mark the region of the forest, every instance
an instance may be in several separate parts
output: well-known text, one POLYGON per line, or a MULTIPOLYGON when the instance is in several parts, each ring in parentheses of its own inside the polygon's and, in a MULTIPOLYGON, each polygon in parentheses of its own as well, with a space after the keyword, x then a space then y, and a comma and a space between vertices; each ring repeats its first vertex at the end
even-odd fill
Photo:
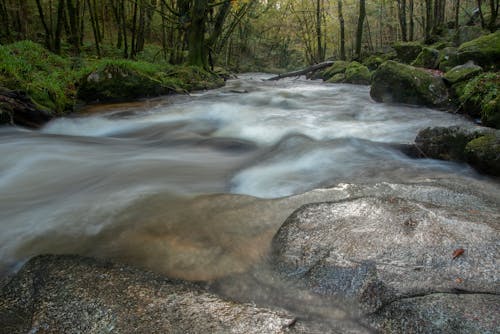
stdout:
POLYGON ((174 65, 185 64, 207 67, 220 66, 237 72, 289 70, 331 59, 361 59, 371 54, 388 52, 391 45, 399 41, 424 41, 428 44, 437 43, 445 32, 462 26, 478 24, 484 29, 494 32, 497 28, 499 0, 359 0, 224 0, 218 1, 184 0, 0 0, 0 44, 6 44, 21 40, 30 40, 42 44, 53 53, 74 57, 103 58, 119 58, 167 62, 174 65))

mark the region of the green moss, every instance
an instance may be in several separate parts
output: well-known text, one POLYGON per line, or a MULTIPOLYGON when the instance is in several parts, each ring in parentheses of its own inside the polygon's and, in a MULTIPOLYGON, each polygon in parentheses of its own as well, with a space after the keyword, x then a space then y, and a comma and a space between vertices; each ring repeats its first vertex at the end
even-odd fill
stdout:
POLYGON ((325 80, 327 80, 333 77, 334 75, 345 72, 349 63, 345 61, 335 61, 331 66, 324 71, 323 78, 325 80))
POLYGON ((404 63, 409 64, 414 61, 422 50, 423 47, 421 43, 417 42, 398 42, 393 45, 393 47, 397 53, 397 57, 400 61, 404 63))
POLYGON ((371 71, 373 71, 377 69, 383 62, 388 60, 376 55, 372 55, 365 59, 364 59, 362 63, 371 71))
POLYGON ((418 55, 414 62, 411 64, 414 66, 435 69, 438 67, 439 59, 440 54, 438 50, 426 47, 422 49, 422 50, 418 55))
POLYGON ((485 125, 497 128, 500 128, 500 102, 499 98, 500 94, 500 73, 489 72, 480 75, 468 82, 459 98, 463 108, 466 113, 474 117, 480 116, 482 121, 485 125))
POLYGON ((466 145, 465 150, 469 163, 470 163, 480 170, 495 175, 500 175, 500 136, 498 130, 497 132, 482 136, 471 141, 466 145))
POLYGON ((26 91, 39 108, 52 111, 57 113, 61 113, 72 109, 76 78, 79 74, 71 69, 71 62, 50 52, 38 44, 30 41, 22 41, 4 46, 0 45, 0 84, 10 89, 26 91))
POLYGON ((345 78, 345 74, 343 73, 338 73, 334 75, 329 79, 326 81, 329 83, 340 83, 344 82, 345 78))
POLYGON ((463 64, 467 61, 472 60, 476 63, 484 67, 500 69, 500 31, 497 32, 484 36, 462 44, 458 49, 458 58, 463 64))
POLYGON ((448 105, 448 91, 442 79, 425 70, 392 61, 387 61, 378 68, 374 73, 372 77, 372 85, 370 93, 373 99, 379 102, 391 102, 404 103, 437 107, 444 107, 448 105))
POLYGON ((448 47, 441 50, 440 49, 439 61, 438 59, 439 64, 438 66, 440 70, 446 72, 452 68, 456 66, 460 65, 457 54, 457 48, 452 47, 448 47))
POLYGON ((363 84, 367 85, 370 84, 371 74, 367 67, 355 61, 350 63, 345 72, 345 82, 355 84, 363 84))
POLYGON ((482 73, 482 67, 472 64, 464 64, 466 65, 457 66, 445 73, 444 78, 447 81, 451 84, 455 84, 464 81, 469 80, 474 77, 482 73))

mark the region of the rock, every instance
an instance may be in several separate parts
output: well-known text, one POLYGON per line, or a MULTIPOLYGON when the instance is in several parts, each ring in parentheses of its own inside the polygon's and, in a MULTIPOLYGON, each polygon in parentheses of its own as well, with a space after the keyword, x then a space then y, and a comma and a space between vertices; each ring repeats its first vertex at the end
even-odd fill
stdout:
POLYGON ((342 83, 344 82, 346 77, 345 74, 346 73, 338 73, 334 75, 329 79, 325 82, 332 83, 342 83))
POLYGON ((422 50, 423 46, 418 42, 399 42, 392 45, 397 54, 397 59, 406 64, 410 64, 415 60, 422 50))
POLYGON ((381 64, 387 60, 381 57, 382 56, 372 55, 363 60, 363 65, 364 65, 371 71, 373 71, 377 69, 381 64))
POLYGON ((323 79, 326 81, 331 78, 336 74, 345 73, 346 70, 349 63, 345 61, 335 61, 332 65, 323 72, 323 79))
POLYGON ((131 100, 143 97, 147 97, 156 96, 169 93, 175 90, 165 86, 157 79, 147 74, 130 67, 125 63, 121 64, 105 64, 102 68, 95 70, 83 78, 80 82, 77 93, 77 97, 86 102, 123 101, 131 100))
POLYGON ((415 144, 422 157, 445 160, 458 161, 467 161, 465 150, 467 143, 474 139, 479 137, 489 130, 485 129, 480 130, 474 129, 469 129, 461 127, 434 127, 421 130, 417 135, 415 140, 415 144))
POLYGON ((486 33, 479 25, 471 25, 473 26, 465 25, 467 26, 463 26, 459 27, 458 31, 456 31, 455 40, 455 45, 460 45, 467 42, 471 41, 480 37, 486 33))
POLYGON ((482 73, 483 70, 481 66, 475 65, 473 61, 470 61, 465 64, 454 67, 447 72, 446 72, 444 76, 444 80, 448 82, 449 84, 453 85, 457 83, 469 80, 478 75, 482 73))
POLYGON ((387 61, 378 68, 374 73, 372 77, 372 84, 370 92, 371 97, 377 102, 404 103, 434 107, 440 108, 445 107, 449 104, 449 96, 448 91, 441 77, 437 76, 430 72, 407 65, 398 63, 393 61, 387 61))
MULTIPOLYGON (((372 325, 388 333, 402 333, 401 326, 414 329, 414 333, 434 333, 437 326, 442 333, 457 333, 447 328, 445 324, 462 320, 474 328, 494 329, 496 325, 495 316, 487 320, 470 317, 471 313, 480 314, 468 308, 483 302, 481 309, 496 309, 500 301, 498 279, 500 272, 497 265, 500 212, 497 205, 477 211, 468 209, 468 204, 464 202, 462 208, 444 203, 445 199, 436 198, 432 201, 422 190, 415 193, 405 193, 403 197, 381 196, 353 198, 336 202, 308 204, 295 211, 284 223, 273 238, 271 261, 281 275, 318 294, 325 296, 355 298, 369 317, 372 325), (466 251, 453 260, 453 252, 460 247, 466 251), (468 296, 456 298, 457 291, 466 291, 468 296), (421 316, 426 312, 432 315, 423 322, 421 316), (438 313, 441 324, 436 323, 438 313)), ((477 197, 474 201, 482 201, 477 197)))
POLYGON ((415 144, 421 157, 455 161, 467 162, 480 171, 492 175, 500 175, 500 130, 495 130, 487 128, 479 128, 469 129, 458 127, 437 127, 425 129, 419 132, 415 140, 415 144))
POLYGON ((54 117, 47 112, 38 108, 26 94, 25 92, 11 90, 0 86, 0 124, 9 124, 18 125, 30 128, 39 128, 54 117))
POLYGON ((479 170, 489 174, 500 176, 500 131, 498 130, 494 133, 492 133, 479 137, 468 142, 465 148, 465 153, 467 156, 467 161, 479 170))
POLYGON ((0 333, 10 334, 21 333, 161 333, 284 333, 295 322, 294 318, 283 312, 276 312, 246 304, 240 304, 224 300, 210 293, 204 291, 197 285, 179 281, 174 281, 129 267, 94 259, 75 256, 49 256, 36 257, 29 261, 13 279, 3 289, 0 296, 0 333))
POLYGON ((498 296, 485 294, 458 294, 436 294, 399 300, 389 305, 377 315, 372 317, 372 322, 378 323, 377 328, 384 333, 470 333, 498 333, 497 319, 498 313, 498 296))
POLYGON ((412 62, 412 66, 421 67, 432 69, 437 69, 439 64, 439 60, 440 54, 438 50, 431 48, 424 47, 415 60, 415 61, 412 62))
POLYGON ((456 66, 460 65, 457 54, 457 48, 453 47, 447 47, 441 50, 440 49, 439 66, 439 70, 446 72, 450 69, 456 66))
POLYGON ((345 72, 345 81, 343 82, 354 84, 370 85, 371 73, 367 67, 357 62, 353 61, 348 66, 345 72))
POLYGON ((458 49, 457 55, 460 62, 464 63, 471 60, 485 68, 493 68, 500 69, 500 30, 494 33, 480 37, 471 41, 462 44, 458 49))
POLYGON ((488 72, 477 76, 458 89, 456 89, 461 105, 461 109, 466 113, 472 117, 480 117, 481 121, 484 125, 500 129, 500 72, 488 72))

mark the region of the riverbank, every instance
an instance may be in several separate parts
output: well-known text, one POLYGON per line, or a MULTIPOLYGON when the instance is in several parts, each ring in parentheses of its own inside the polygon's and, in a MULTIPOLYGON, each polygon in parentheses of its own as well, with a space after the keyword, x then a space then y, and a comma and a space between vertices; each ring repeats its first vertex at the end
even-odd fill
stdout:
POLYGON ((191 66, 174 66, 162 61, 155 62, 126 60, 122 59, 93 59, 62 57, 52 53, 39 44, 29 41, 22 41, 7 45, 0 45, 0 108, 0 123, 8 123, 31 127, 42 126, 49 118, 67 115, 73 112, 82 104, 105 102, 120 102, 176 93, 186 93, 197 90, 210 89, 222 86, 227 73, 221 70, 216 74, 191 66), (32 113, 27 116, 19 106, 14 105, 16 94, 25 94, 25 109, 31 109, 32 113), (37 118, 37 112, 46 116, 37 118))

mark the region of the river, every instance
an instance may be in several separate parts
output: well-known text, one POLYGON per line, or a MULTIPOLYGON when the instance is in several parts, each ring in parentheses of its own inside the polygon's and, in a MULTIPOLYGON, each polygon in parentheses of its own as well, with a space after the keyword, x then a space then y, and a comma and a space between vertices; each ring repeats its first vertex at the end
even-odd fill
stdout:
POLYGON ((369 96, 369 87, 343 84, 328 84, 300 79, 264 81, 265 74, 246 74, 219 89, 182 96, 168 96, 134 103, 90 106, 77 116, 57 119, 36 131, 10 127, 0 128, 0 266, 2 273, 13 272, 29 257, 42 253, 74 253, 110 258, 141 266, 174 277, 193 280, 210 280, 243 272, 266 255, 272 236, 290 213, 304 203, 334 199, 345 184, 407 183, 451 179, 474 188, 498 189, 498 180, 482 176, 465 164, 425 159, 413 159, 404 154, 401 148, 412 142, 420 129, 430 126, 475 125, 461 116, 420 107, 374 103, 369 96))

